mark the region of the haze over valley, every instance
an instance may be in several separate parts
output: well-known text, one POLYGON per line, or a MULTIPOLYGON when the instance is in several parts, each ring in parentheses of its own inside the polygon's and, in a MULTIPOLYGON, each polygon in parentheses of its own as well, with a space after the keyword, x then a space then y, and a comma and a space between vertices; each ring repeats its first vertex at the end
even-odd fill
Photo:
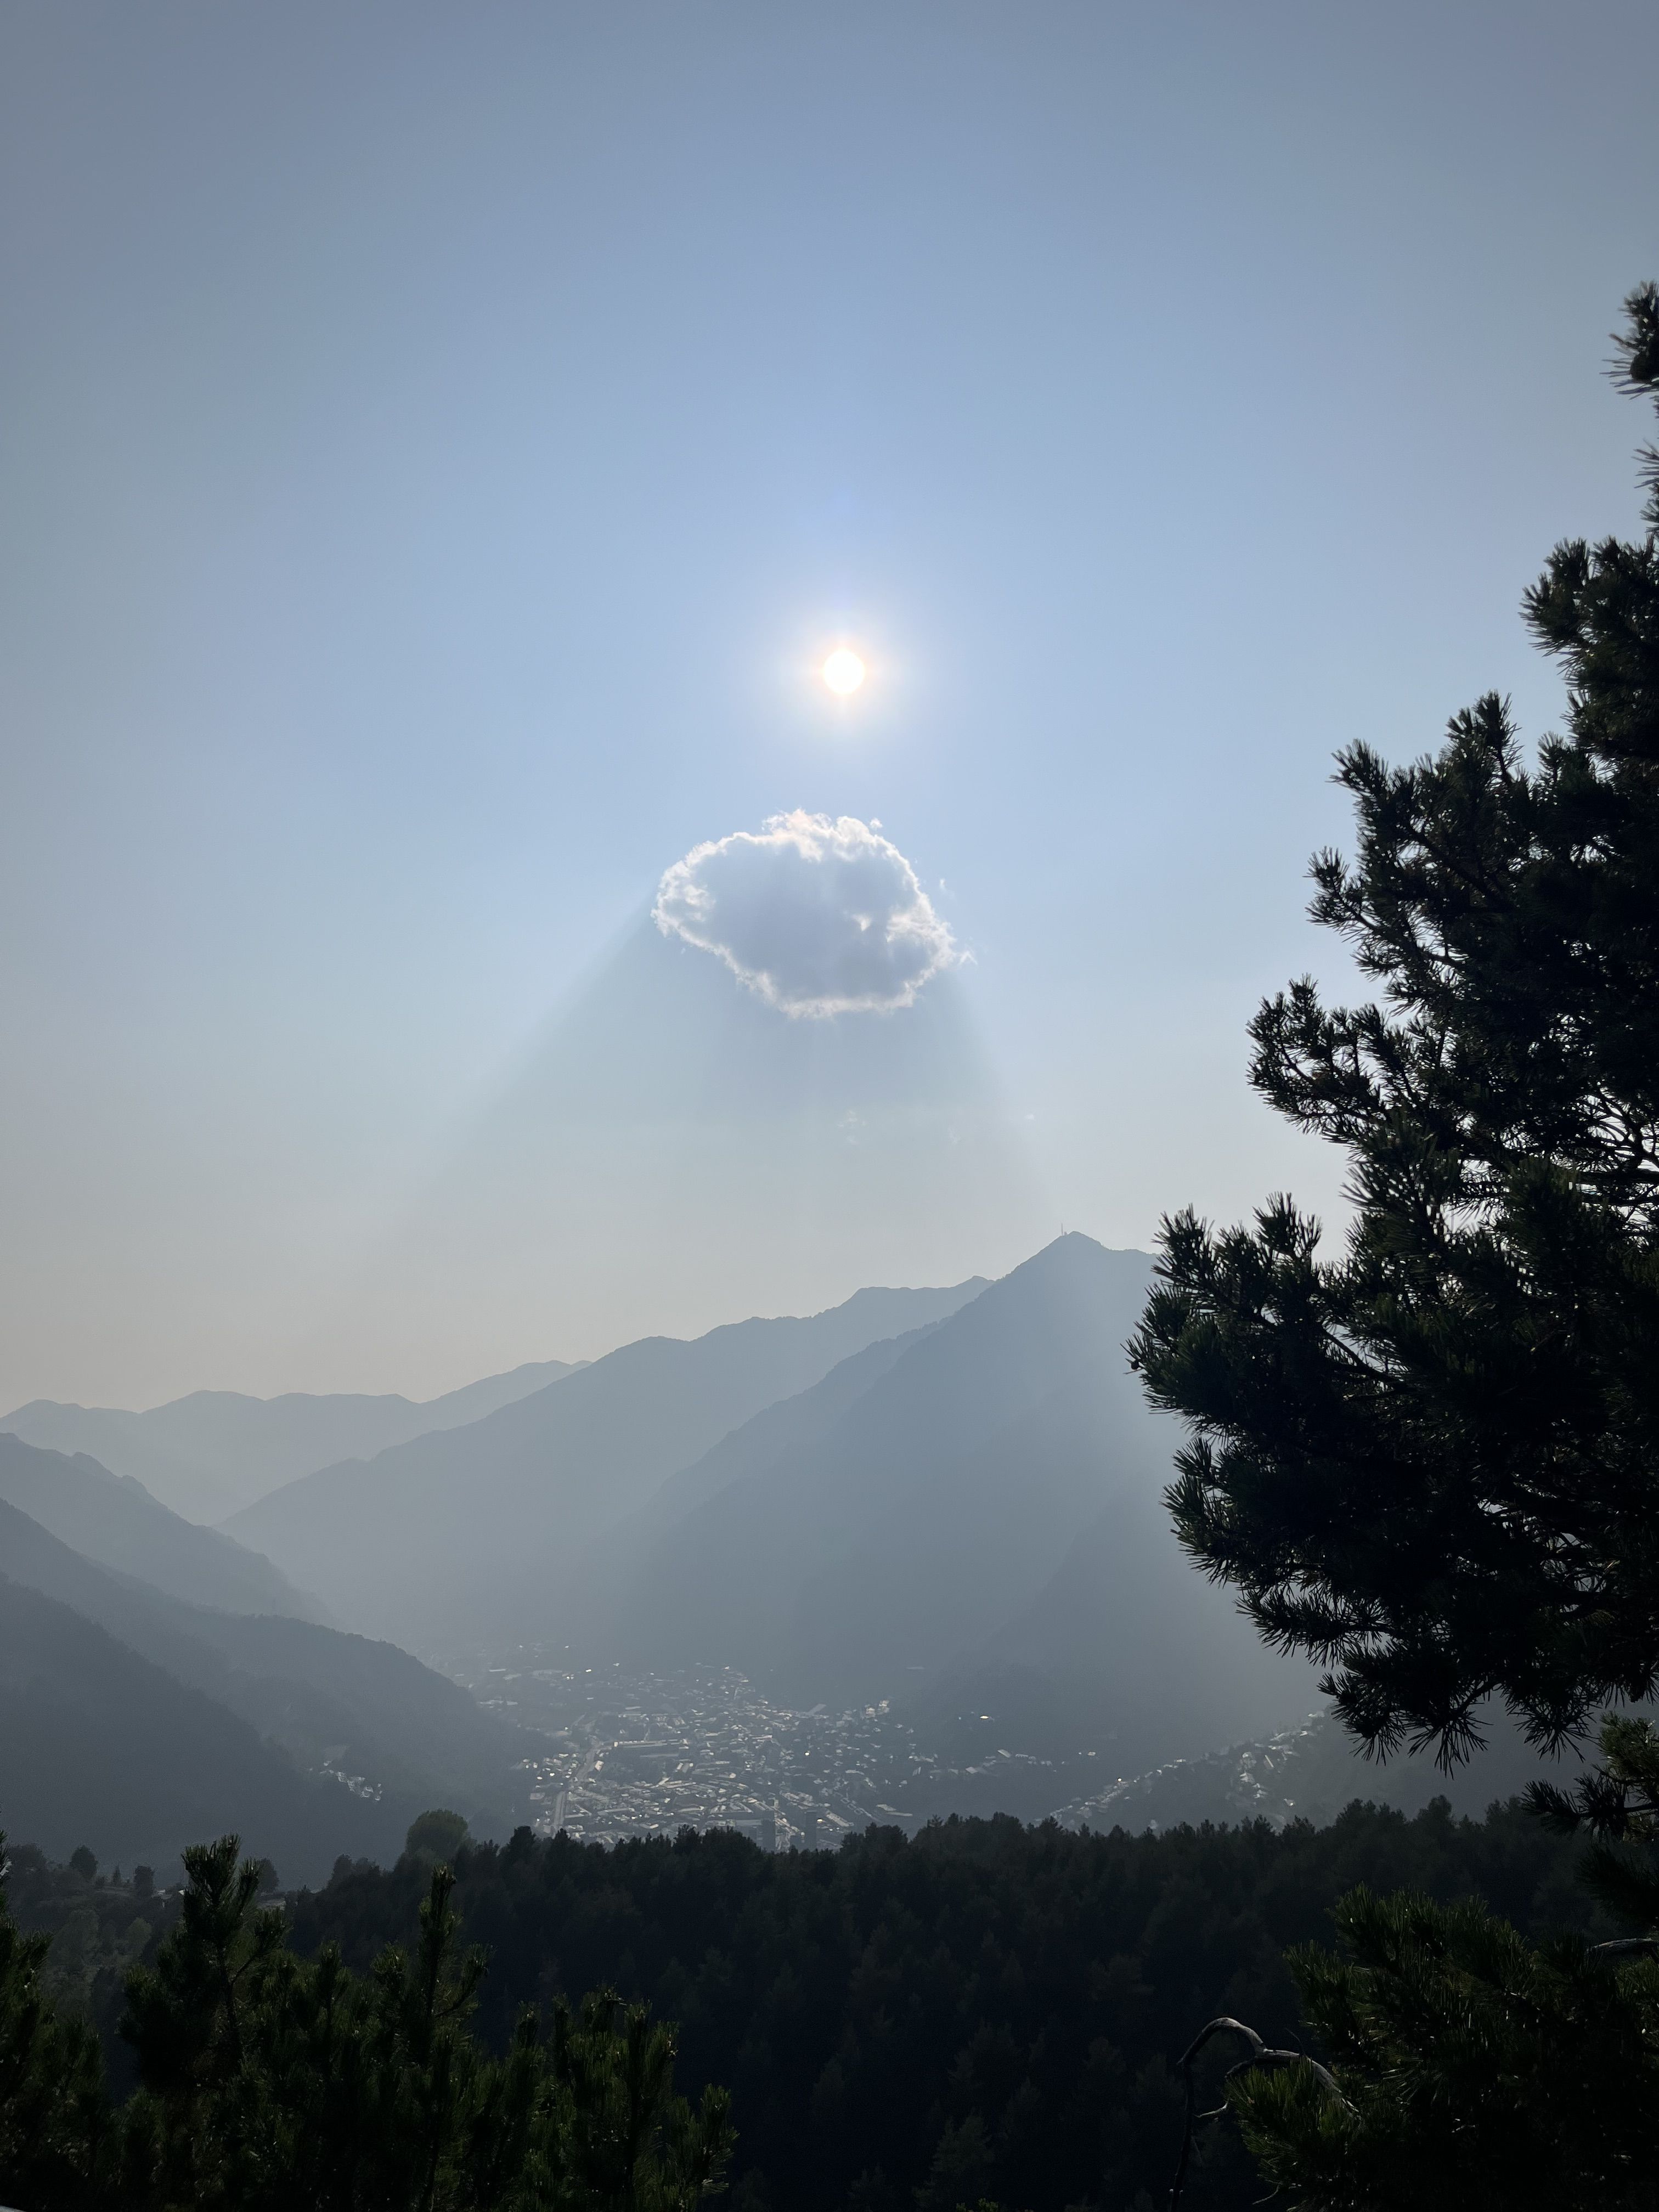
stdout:
MULTIPOLYGON (((1609 314, 1644 263, 1650 134, 1620 27, 1194 20, 834 9, 491 14, 307 5, 295 14, 26 11, 3 28, 0 250, 18 343, 5 360, 4 820, 0 1320, 0 1826, 32 1844, 157 1865, 234 1826, 295 1881, 400 1847, 414 1812, 450 1807, 479 1835, 770 1820, 775 1837, 948 1814, 1231 1802, 1243 1765, 1321 1706, 1317 1668, 1272 1649, 1177 1544, 1164 1498, 1186 1424, 1153 1411, 1126 1360, 1167 1212, 1245 1222, 1268 1192, 1294 1189, 1337 1249, 1356 1203, 1345 1159, 1249 1091, 1246 1024, 1288 975, 1346 991, 1347 951, 1306 923, 1305 858, 1350 833, 1331 753, 1354 740, 1403 758, 1499 674, 1526 741, 1561 722, 1559 671, 1517 647, 1524 548, 1628 522, 1628 404, 1601 376, 1609 314)), ((1408 1758, 1354 1779, 1408 1797, 1429 1768, 1408 1758)))
MULTIPOLYGON (((33 1401, 0 1421, 1 1763, 13 1819, 50 1850, 167 1864, 205 1821, 258 1832, 286 1879, 319 1881, 339 1855, 385 1855, 425 1804, 453 1805, 480 1835, 524 1826, 605 1838, 732 1825, 775 1847, 829 1843, 872 1820, 908 1827, 954 1811, 1157 1820, 1165 1802, 1224 1814, 1246 1774, 1319 1706, 1314 1670, 1273 1651, 1170 1540, 1164 1508, 1173 1426, 1149 1410, 1123 1352, 1152 1282, 1150 1259, 1068 1232, 1001 1278, 933 1289, 868 1288, 822 1314, 727 1324, 695 1340, 645 1339, 583 1364, 538 1362, 420 1407, 399 1399, 197 1397, 143 1413, 33 1401), (216 1528, 164 1505, 138 1469, 184 1503, 246 1499, 216 1528)), ((1474 1805, 1516 1766, 1500 1744, 1455 1785, 1474 1805)), ((1445 1781, 1422 1760, 1389 1771, 1389 1794, 1417 1803, 1445 1781)), ((1346 1745, 1323 1753, 1319 1790, 1332 1794, 1331 1759, 1371 1787, 1346 1745)))

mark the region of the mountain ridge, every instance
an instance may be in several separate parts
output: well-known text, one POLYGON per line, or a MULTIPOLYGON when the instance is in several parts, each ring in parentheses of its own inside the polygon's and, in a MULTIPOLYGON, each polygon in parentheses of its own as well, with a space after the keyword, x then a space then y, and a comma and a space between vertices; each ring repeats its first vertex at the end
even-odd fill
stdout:
POLYGON ((84 1842, 101 1861, 150 1863, 165 1879, 185 1844, 234 1829, 289 1881, 318 1883, 338 1856, 393 1856, 410 1810, 392 1799, 369 1802, 329 1778, 307 1777, 243 1718, 133 1650, 75 1608, 0 1574, 0 1820, 9 1832, 62 1857, 84 1842))
POLYGON ((975 1278, 941 1290, 865 1289, 820 1315, 744 1320, 688 1340, 650 1337, 621 1347, 561 1382, 459 1430, 431 1433, 363 1462, 349 1462, 300 1479, 231 1517, 227 1528, 311 1587, 346 1621, 422 1650, 447 1637, 504 1632, 509 1620, 534 1632, 555 1593, 579 1574, 588 1547, 667 1480, 764 1407, 799 1395, 856 1350, 969 1304, 985 1286, 975 1278))
POLYGON ((272 1612, 317 1621, 323 1615, 313 1597, 289 1582, 268 1559, 219 1530, 204 1528, 172 1512, 133 1477, 115 1474, 86 1454, 67 1455, 0 1431, 0 1496, 75 1551, 115 1571, 135 1574, 172 1596, 234 1612, 272 1612))
POLYGON ((1303 1672, 1261 1647, 1227 1598, 1190 1567, 1174 1542, 1162 1504, 1175 1433, 1146 1403, 1122 1351, 1152 1279, 1152 1259, 1064 1236, 908 1345, 834 1371, 818 1394, 850 1383, 831 1419, 806 1432, 795 1400, 750 1424, 752 1453, 729 1437, 708 1457, 734 1477, 681 1513, 667 1510, 682 1474, 624 1531, 568 1619, 583 1656, 662 1670, 696 1664, 733 1664, 783 1704, 861 1704, 888 1697, 945 1726, 960 1706, 988 1711, 1017 1686, 1023 1720, 1055 1756, 1082 1743, 1118 1743, 1145 1763, 1280 1723, 1307 1709, 1303 1672), (1159 1669, 1182 1683, 1193 1711, 1182 1723, 1159 1684, 1159 1669), (1045 1644, 1025 1623, 1063 1609, 1045 1644))
POLYGON ((0 1419, 0 1429, 39 1447, 88 1454, 114 1472, 140 1480, 162 1502, 187 1518, 214 1523, 299 1474, 435 1431, 464 1425, 568 1375, 587 1363, 531 1362, 420 1402, 398 1394, 282 1394, 266 1400, 236 1392, 200 1390, 141 1412, 34 1399, 0 1419))
MULTIPOLYGON (((342 1798, 350 1793, 342 1776, 410 1814, 434 1801, 456 1802, 482 1831, 505 1828, 513 1792, 512 1771, 523 1751, 518 1732, 478 1707, 470 1695, 400 1650, 313 1623, 276 1616, 236 1614, 189 1604, 87 1559, 10 1504, 0 1499, 0 1573, 11 1590, 27 1589, 72 1613, 174 1685, 233 1716, 282 1757, 301 1781, 326 1777, 342 1798)), ((213 1746, 223 1741, 211 1731, 195 1755, 194 1796, 211 1802, 213 1746)), ((55 1687, 49 1670, 36 1671, 35 1687, 50 1701, 55 1687)), ((56 1633, 59 1647, 74 1638, 60 1624, 56 1633)), ((0 1771, 0 1795, 9 1795, 9 1780, 0 1771)), ((338 1801, 325 1794, 324 1810, 338 1801)))

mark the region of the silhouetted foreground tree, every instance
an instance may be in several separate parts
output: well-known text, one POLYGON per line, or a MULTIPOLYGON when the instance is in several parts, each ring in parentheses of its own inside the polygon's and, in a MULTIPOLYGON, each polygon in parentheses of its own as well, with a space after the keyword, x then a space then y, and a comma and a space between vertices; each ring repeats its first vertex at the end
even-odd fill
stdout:
MULTIPOLYGON (((1182 1544, 1216 1577, 1236 1584, 1264 1636, 1321 1660, 1346 1724, 1384 1753, 1408 1740, 1455 1760, 1475 1741, 1478 1705, 1499 1694, 1540 1747, 1583 1733, 1596 1703, 1648 1697, 1659 1681, 1659 453, 1644 451, 1646 538, 1559 545, 1524 605, 1534 636, 1565 665, 1570 729, 1526 764, 1504 702, 1491 696, 1454 720, 1441 753, 1396 771, 1361 745, 1339 757, 1359 815, 1358 860, 1316 859, 1314 919, 1344 935, 1383 1003, 1330 1011, 1305 979, 1257 1014, 1251 1080, 1275 1109, 1346 1149, 1356 1214, 1341 1257, 1322 1258, 1319 1224, 1281 1197, 1246 1228, 1217 1234, 1188 1212, 1164 1224, 1159 1284, 1130 1349, 1152 1399, 1195 1425, 1169 1498, 1182 1544)), ((1659 1970, 1645 1957, 1528 1944, 1483 1915, 1356 1894, 1339 1916, 1346 1957, 1303 1951, 1294 1970, 1336 2085, 1304 2066, 1247 2071, 1227 2091, 1264 2170, 1298 2207, 1652 2204, 1659 2201, 1659 1970)), ((1659 1747, 1646 1724, 1613 1715, 1603 1725, 1603 1765, 1571 1795, 1538 1786, 1532 1802, 1553 1825, 1598 1836, 1590 1877, 1601 1897, 1649 1929, 1659 1919, 1659 1880, 1630 1849, 1659 1835, 1659 1747)), ((1632 294, 1619 358, 1624 387, 1659 396, 1659 288, 1632 294)))
MULTIPOLYGON (((1545 740, 1531 769, 1496 696, 1455 718, 1441 753, 1399 770, 1357 745, 1339 763, 1360 817, 1357 864, 1327 852, 1315 861, 1315 919, 1345 937, 1383 1004, 1330 1011, 1306 979, 1262 1008, 1254 1024, 1253 1084, 1276 1109, 1347 1151, 1357 1213, 1341 1258, 1322 1258, 1318 1224, 1280 1198, 1245 1229, 1217 1235, 1188 1213, 1164 1224, 1160 1283, 1132 1349, 1152 1398, 1197 1424, 1170 1498, 1182 1542, 1212 1574, 1237 1585, 1265 1636, 1328 1662, 1344 1718, 1370 1745, 1437 1739, 1452 1754, 1468 1744, 1479 1702, 1500 1693, 1541 1744, 1581 1730, 1596 1702, 1648 1695, 1659 1678, 1659 457, 1647 453, 1646 539, 1560 545, 1524 607, 1533 633, 1565 666, 1570 736, 1545 740)), ((1659 289, 1632 294, 1620 358, 1627 388, 1659 394, 1659 289)))
POLYGON ((459 1950, 450 1868, 431 1871, 412 1954, 388 1948, 361 1978, 328 1946, 310 1962, 294 1954, 282 1909, 259 1906, 261 1869, 231 1837, 188 1851, 182 1912, 152 1967, 133 1972, 121 2032, 137 2050, 143 2086, 118 2112, 109 2106, 91 2031, 55 2019, 39 1986, 44 1939, 20 1937, 8 1913, 0 1913, 0 2191, 29 2212, 260 2212, 303 2205, 320 2212, 691 2212, 720 2182, 733 2142, 725 2093, 708 2088, 695 2115, 673 2092, 674 2032, 603 1990, 553 2011, 550 2039, 526 2011, 501 2055, 488 2055, 469 2028, 483 1960, 459 1950))
POLYGON ((1659 2201, 1651 2156, 1659 2140, 1659 1966, 1645 1942, 1596 1944, 1564 1932, 1529 1943, 1476 1899, 1441 1905, 1423 1895, 1377 1898, 1362 1886, 1335 1907, 1340 1956, 1310 1943, 1289 1954, 1302 2010, 1328 2067, 1298 2047, 1269 2051, 1235 2019, 1209 2021, 1194 2051, 1220 2033, 1255 2045, 1220 2081, 1224 2103, 1200 2116, 1188 2087, 1188 2128, 1170 2204, 1179 2212, 1190 2154, 1206 2119, 1220 2119, 1229 2105, 1274 2193, 1293 2212, 1635 2212, 1659 2201))
POLYGON ((42 1984, 42 1967, 51 1938, 21 1934, 0 1900, 0 2197, 32 2212, 49 2212, 88 2203, 112 2154, 112 2134, 98 2040, 88 2025, 58 2015, 42 1984))
POLYGON ((1362 1887, 1342 1901, 1336 1915, 1346 1957, 1304 1948, 1291 1957, 1307 2020, 1336 2073, 1336 2094, 1311 2067, 1250 2069, 1230 2087, 1229 2098, 1265 2177, 1285 2192, 1287 2205, 1349 2212, 1408 2206, 1414 2212, 1515 2212, 1515 2207, 1560 2207, 1560 2212, 1645 2212, 1656 2203, 1655 2145, 1659 2142, 1659 1966, 1650 1957, 1600 1954, 1570 1935, 1532 1945, 1474 1901, 1443 1907, 1418 1895, 1379 1899, 1362 1887))
POLYGON ((1376 1898, 1358 1888, 1335 1909, 1345 1959, 1311 1948, 1291 1956, 1306 2017, 1334 2069, 1340 2095, 1330 2094, 1311 2068, 1249 2070, 1229 2097, 1265 2177, 1287 2192, 1287 2203, 1340 2212, 1408 2207, 1420 2212, 1512 2212, 1520 2205, 1552 2205, 1566 2212, 1645 2212, 1655 2202, 1654 2143, 1659 2143, 1659 1966, 1644 1955, 1601 1955, 1571 1935, 1531 1945, 1474 1902, 1445 1907, 1419 1897, 1376 1898))
POLYGON ((1587 1828, 1597 1839, 1583 1866, 1582 1878, 1593 1894, 1629 1925, 1649 1931, 1659 1926, 1659 1732, 1648 1719, 1609 1713, 1604 1717, 1600 1738, 1601 1765, 1583 1777, 1571 1794, 1541 1781, 1532 1784, 1528 1791, 1528 1806, 1558 1832, 1570 1834, 1587 1828))

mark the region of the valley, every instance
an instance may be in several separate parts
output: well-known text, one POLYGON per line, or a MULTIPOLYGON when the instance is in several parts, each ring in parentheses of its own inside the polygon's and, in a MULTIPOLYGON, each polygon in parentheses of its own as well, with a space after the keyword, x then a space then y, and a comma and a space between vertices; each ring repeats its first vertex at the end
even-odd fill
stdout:
MULTIPOLYGON (((732 1827, 772 1850, 824 1847, 873 1823, 911 1832, 955 1814, 1138 1826, 1261 1814, 1279 1821, 1353 1794, 1432 1795, 1418 1766, 1365 1771, 1340 1742, 1296 1752, 1297 1784, 1265 1784, 1318 1701, 1312 1669, 1272 1652, 1170 1540, 1162 1498, 1173 1437, 1127 1376, 1121 1347, 1146 1296, 1151 1261, 1069 1234, 999 1279, 934 1290, 867 1289, 817 1316, 750 1320, 690 1340, 647 1339, 584 1365, 545 1362, 434 1401, 422 1433, 279 1481, 216 1529, 171 1511, 134 1475, 0 1431, 0 1573, 18 1588, 0 1633, 0 1726, 9 1826, 50 1849, 167 1867, 191 1833, 232 1826, 260 1834, 288 1879, 314 1882, 338 1855, 389 1854, 422 1806, 451 1806, 480 1838, 523 1826, 593 1841, 732 1827)), ((413 1419, 408 1401, 222 1401, 210 1395, 149 1415, 99 1414, 109 1437, 216 1437, 210 1485, 240 1492, 369 1423, 413 1419)))

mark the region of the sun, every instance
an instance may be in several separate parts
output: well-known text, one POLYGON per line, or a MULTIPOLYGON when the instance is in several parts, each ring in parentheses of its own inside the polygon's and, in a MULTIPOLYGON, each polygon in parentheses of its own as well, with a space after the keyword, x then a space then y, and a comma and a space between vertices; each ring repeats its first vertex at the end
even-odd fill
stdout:
POLYGON ((864 683, 866 671, 864 661, 856 652, 847 647, 841 647, 831 652, 823 663, 821 672, 823 682, 831 691, 841 696, 849 696, 859 690, 864 683))

